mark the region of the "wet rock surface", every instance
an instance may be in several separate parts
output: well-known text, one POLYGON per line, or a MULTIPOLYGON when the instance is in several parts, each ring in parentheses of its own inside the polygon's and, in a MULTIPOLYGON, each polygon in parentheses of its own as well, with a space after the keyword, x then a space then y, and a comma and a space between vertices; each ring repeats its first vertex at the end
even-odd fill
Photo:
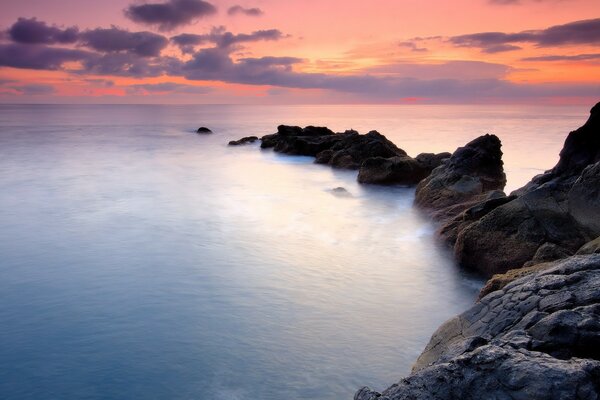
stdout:
POLYGON ((537 272, 533 272, 509 283, 501 289, 490 293, 464 313, 448 321, 439 328, 414 366, 412 374, 381 393, 365 388, 360 389, 355 396, 355 400, 446 399, 482 399, 486 398, 511 399, 600 399, 600 254, 569 257, 537 272))

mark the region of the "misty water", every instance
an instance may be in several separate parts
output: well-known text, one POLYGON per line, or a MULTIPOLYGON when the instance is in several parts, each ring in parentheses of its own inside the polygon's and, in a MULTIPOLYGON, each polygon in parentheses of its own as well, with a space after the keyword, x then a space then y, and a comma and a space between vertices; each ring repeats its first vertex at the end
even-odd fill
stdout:
POLYGON ((588 111, 585 107, 377 106, 80 106, 0 105, 0 399, 350 399, 361 385, 381 389, 404 376, 439 324, 473 303, 483 280, 456 266, 449 251, 435 241, 435 227, 412 207, 414 188, 357 185, 356 173, 313 164, 311 158, 279 155, 258 146, 227 147, 229 139, 273 133, 278 123, 326 125, 336 131, 377 129, 409 153, 450 151, 483 133, 495 133, 502 139, 509 192, 555 163, 566 134, 586 121, 588 111), (198 135, 193 131, 202 124, 215 130, 212 135, 198 135), (351 197, 335 196, 330 190, 342 186, 351 197))

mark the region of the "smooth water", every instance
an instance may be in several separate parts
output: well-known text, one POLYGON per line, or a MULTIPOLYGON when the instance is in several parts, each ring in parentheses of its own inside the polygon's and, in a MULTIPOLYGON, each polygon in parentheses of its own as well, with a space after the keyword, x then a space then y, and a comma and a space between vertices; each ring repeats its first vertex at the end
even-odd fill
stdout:
POLYGON ((279 123, 327 125, 334 129, 378 130, 412 155, 425 151, 450 151, 485 132, 494 132, 503 140, 510 191, 555 163, 566 134, 583 123, 588 110, 577 108, 534 109, 430 106, 322 106, 312 107, 206 106, 83 106, 1 105, 0 120, 0 399, 350 399, 362 384, 381 389, 406 374, 438 324, 471 305, 482 282, 456 267, 449 252, 434 241, 434 227, 412 207, 414 189, 357 185, 354 173, 313 164, 310 158, 278 155, 252 146, 226 147, 230 139, 273 132, 279 123), (343 185, 353 197, 335 197, 329 189, 343 185), (193 130, 203 124, 216 130, 212 135, 196 135, 193 130))

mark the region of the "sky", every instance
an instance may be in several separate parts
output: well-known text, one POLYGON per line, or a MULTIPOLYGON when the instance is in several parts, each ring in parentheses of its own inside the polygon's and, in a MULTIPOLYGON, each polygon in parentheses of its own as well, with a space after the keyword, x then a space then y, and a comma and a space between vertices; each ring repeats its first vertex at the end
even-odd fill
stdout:
POLYGON ((103 0, 0 0, 0 103, 139 103, 219 104, 592 104, 600 100, 600 1, 596 0, 261 0, 103 0))

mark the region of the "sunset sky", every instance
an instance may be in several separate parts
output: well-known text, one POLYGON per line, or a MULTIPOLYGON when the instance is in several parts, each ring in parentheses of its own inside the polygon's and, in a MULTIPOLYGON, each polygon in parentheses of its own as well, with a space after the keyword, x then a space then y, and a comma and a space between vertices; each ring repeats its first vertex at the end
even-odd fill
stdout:
POLYGON ((120 0, 89 1, 83 0, 0 0, 0 103, 248 103, 252 104, 379 103, 478 103, 590 104, 600 99, 600 0, 348 0, 344 1, 322 0, 152 0, 148 1, 120 0))

